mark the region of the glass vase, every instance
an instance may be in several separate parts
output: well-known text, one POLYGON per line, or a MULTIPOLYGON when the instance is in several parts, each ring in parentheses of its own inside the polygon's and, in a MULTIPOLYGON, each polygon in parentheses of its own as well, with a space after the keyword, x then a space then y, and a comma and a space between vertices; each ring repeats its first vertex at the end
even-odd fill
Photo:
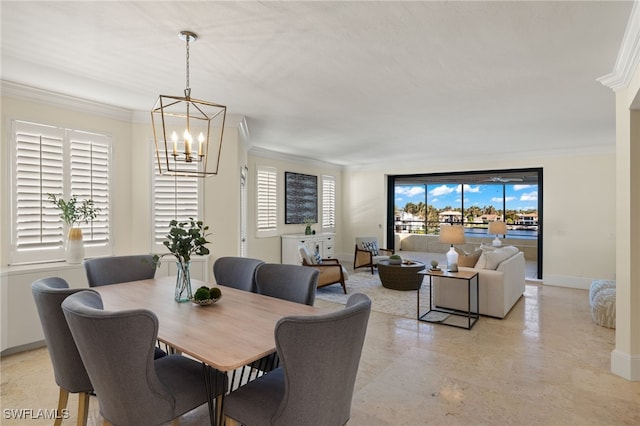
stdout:
POLYGON ((192 292, 190 276, 190 262, 176 262, 177 266, 177 275, 175 291, 175 301, 182 303, 183 302, 189 302, 192 298, 192 292))

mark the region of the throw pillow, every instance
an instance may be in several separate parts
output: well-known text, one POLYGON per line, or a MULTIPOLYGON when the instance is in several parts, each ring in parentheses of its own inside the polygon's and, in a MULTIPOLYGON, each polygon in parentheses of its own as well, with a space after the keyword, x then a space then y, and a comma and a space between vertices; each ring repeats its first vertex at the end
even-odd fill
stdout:
POLYGON ((479 250, 472 253, 467 253, 459 254, 458 261, 458 266, 463 267, 469 267, 474 268, 477 263, 483 252, 479 250))
POLYGON ((507 246, 490 252, 485 253, 486 261, 486 265, 484 269, 489 269, 494 270, 505 260, 517 254, 519 250, 513 246, 507 246))
POLYGON ((378 251, 377 242, 375 241, 363 241, 362 244, 362 248, 365 250, 372 252, 373 257, 374 256, 378 256, 378 251))
POLYGON ((315 260, 315 264, 322 264, 322 259, 321 255, 317 252, 315 252, 314 255, 315 260))

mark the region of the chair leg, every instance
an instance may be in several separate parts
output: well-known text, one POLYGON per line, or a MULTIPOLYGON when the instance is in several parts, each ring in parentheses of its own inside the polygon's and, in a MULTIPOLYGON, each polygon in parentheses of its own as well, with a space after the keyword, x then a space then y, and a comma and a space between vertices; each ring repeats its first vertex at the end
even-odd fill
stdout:
POLYGON ((174 420, 173 418, 172 425, 175 426, 179 426, 179 418, 175 418, 174 420))
POLYGON ((85 426, 87 425, 89 405, 90 399, 90 393, 86 392, 82 392, 78 394, 79 401, 78 402, 78 413, 77 426, 85 426))
POLYGON ((67 390, 60 387, 59 390, 59 397, 58 404, 54 426, 61 426, 63 418, 62 415, 63 410, 66 408, 68 400, 69 394, 67 390))
POLYGON ((344 277, 340 282, 341 285, 343 289, 345 295, 346 293, 347 295, 346 283, 345 285, 344 277))

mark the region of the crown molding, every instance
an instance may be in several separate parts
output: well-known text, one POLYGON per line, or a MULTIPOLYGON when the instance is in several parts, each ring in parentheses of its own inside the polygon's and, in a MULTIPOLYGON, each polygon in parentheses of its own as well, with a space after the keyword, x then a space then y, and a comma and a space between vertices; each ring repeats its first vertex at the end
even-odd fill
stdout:
POLYGON ((293 162, 306 165, 307 166, 313 166, 321 168, 327 168, 339 170, 343 170, 344 166, 333 163, 325 162, 319 160, 278 152, 256 147, 252 147, 248 150, 249 155, 276 160, 283 161, 293 162))
POLYGON ((597 79, 603 85, 610 88, 614 91, 618 91, 628 87, 632 77, 640 62, 640 7, 638 7, 638 0, 635 0, 633 5, 623 39, 614 68, 613 72, 597 79))
POLYGON ((128 109, 105 104, 76 97, 21 84, 5 80, 1 80, 1 86, 2 96, 13 98, 20 100, 38 103, 71 110, 105 117, 122 121, 132 122, 133 112, 128 109))

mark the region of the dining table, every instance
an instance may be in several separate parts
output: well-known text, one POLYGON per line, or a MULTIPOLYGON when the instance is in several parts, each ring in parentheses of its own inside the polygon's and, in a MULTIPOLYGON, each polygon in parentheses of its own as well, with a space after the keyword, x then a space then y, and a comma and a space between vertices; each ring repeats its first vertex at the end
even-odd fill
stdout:
MULTIPOLYGON (((200 305, 190 302, 179 303, 174 300, 176 277, 169 276, 91 288, 101 295, 105 310, 149 309, 158 316, 159 326, 157 339, 176 352, 189 356, 203 363, 205 380, 207 384, 209 411, 211 424, 216 425, 216 416, 213 412, 213 391, 216 387, 210 381, 212 369, 227 373, 248 365, 276 351, 274 332, 276 323, 283 317, 295 315, 316 315, 328 312, 327 308, 321 308, 279 299, 220 285, 222 296, 217 302, 210 305, 200 305)), ((212 283, 192 279, 193 291, 202 286, 212 287, 212 283)))

